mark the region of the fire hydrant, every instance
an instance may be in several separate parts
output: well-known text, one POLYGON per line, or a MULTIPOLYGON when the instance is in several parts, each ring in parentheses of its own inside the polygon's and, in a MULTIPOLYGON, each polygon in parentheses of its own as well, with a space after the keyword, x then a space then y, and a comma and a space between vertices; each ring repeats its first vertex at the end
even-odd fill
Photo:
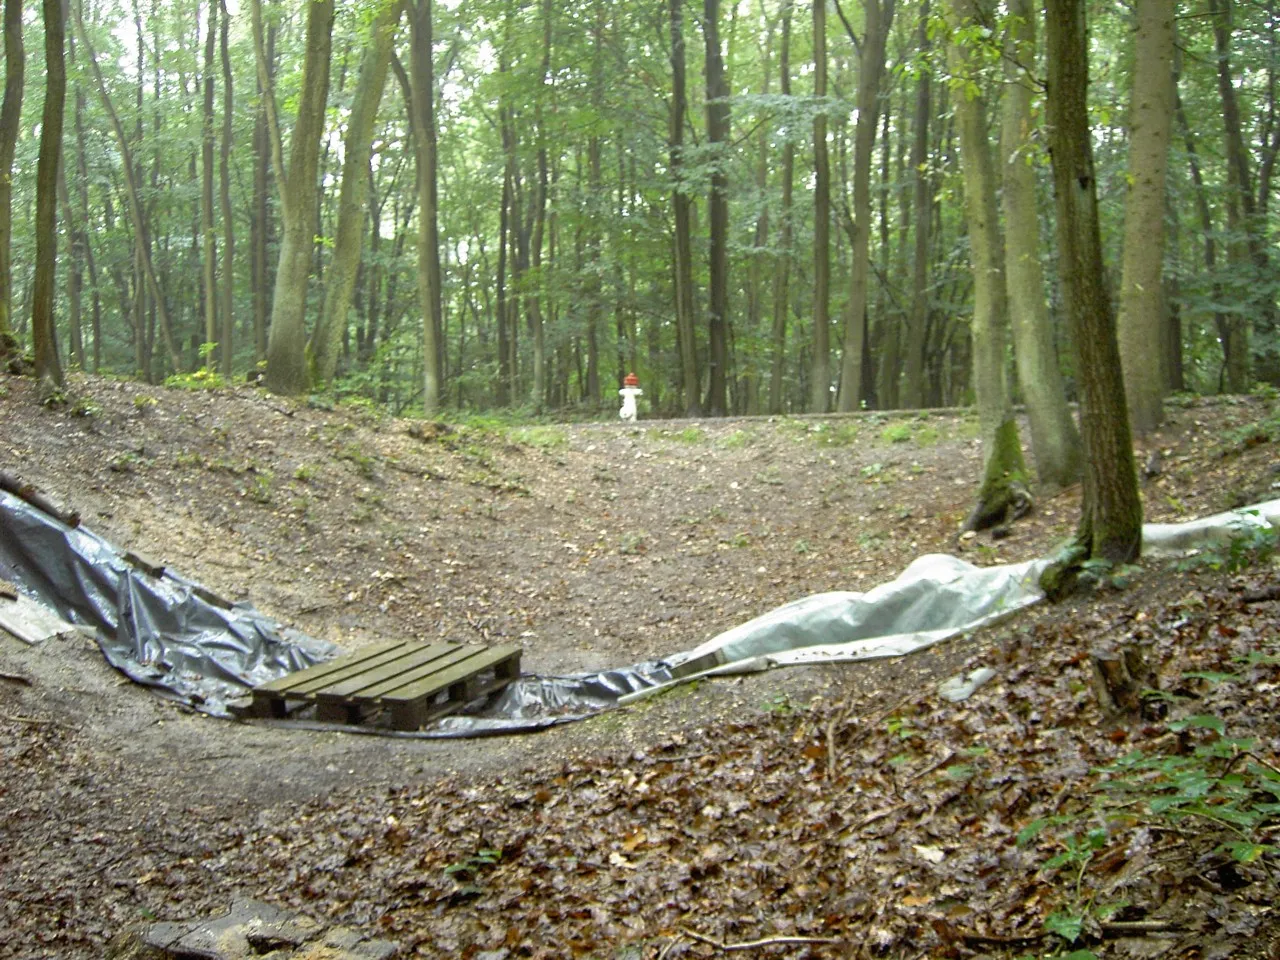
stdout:
POLYGON ((622 399, 622 405, 618 414, 622 420, 628 422, 634 422, 638 416, 636 398, 644 393, 639 387, 638 377, 632 372, 627 374, 624 379, 624 387, 618 391, 622 399))

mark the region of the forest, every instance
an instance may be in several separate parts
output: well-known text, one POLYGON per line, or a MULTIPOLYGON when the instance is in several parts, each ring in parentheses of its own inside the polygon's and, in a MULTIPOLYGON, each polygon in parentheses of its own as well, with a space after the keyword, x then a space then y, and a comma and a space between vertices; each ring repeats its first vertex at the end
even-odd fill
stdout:
MULTIPOLYGON (((260 376, 277 393, 329 392, 406 414, 497 408, 587 416, 612 408, 627 372, 639 374, 644 415, 714 415, 978 405, 1028 404, 1041 479, 1071 476, 1077 455, 1066 403, 1080 391, 1058 272, 1044 26, 1034 3, 755 0, 652 3, 378 0, 355 2, 45 0, 43 8, 10 0, 4 4, 5 89, 0 134, 0 328, 60 367, 195 387, 260 376)), ((1280 379, 1272 186, 1280 137, 1276 90, 1278 16, 1274 0, 1088 2, 1088 125, 1108 300, 1115 306, 1130 410, 1139 433, 1159 423, 1161 398, 1178 391, 1239 393, 1280 379)))

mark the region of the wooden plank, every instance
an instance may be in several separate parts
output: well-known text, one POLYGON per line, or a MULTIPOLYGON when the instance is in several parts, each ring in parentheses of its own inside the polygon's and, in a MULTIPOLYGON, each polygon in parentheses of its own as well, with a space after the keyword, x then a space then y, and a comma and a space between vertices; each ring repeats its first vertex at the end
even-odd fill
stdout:
POLYGON ((506 667, 500 674, 507 679, 513 679, 518 673, 518 663, 522 648, 512 646, 502 646, 484 650, 449 668, 414 681, 400 684, 383 693, 378 694, 378 698, 385 703, 405 702, 429 696, 449 686, 492 667, 506 667))
POLYGON ((327 677, 375 657, 381 657, 395 649, 408 646, 407 641, 392 641, 367 647, 359 651, 300 671, 296 671, 254 689, 254 694, 263 693, 286 693, 299 684, 305 684, 314 679, 327 677))
POLYGON ((406 682, 402 677, 411 674, 415 677, 427 675, 465 659, 474 652, 474 648, 443 644, 420 648, 410 655, 325 687, 317 692, 317 697, 325 700, 353 698, 372 699, 388 684, 392 684, 391 689, 406 682))
POLYGON ((390 708, 393 728, 399 730, 417 730, 434 718, 456 711, 475 698, 504 687, 519 675, 520 648, 516 647, 497 648, 456 667, 398 691, 395 698, 382 698, 390 708), (492 679, 483 682, 480 677, 490 665, 495 670, 492 679), (446 701, 433 703, 428 701, 442 691, 446 691, 446 701), (477 663, 485 663, 484 669, 474 670, 477 663), (414 695, 404 696, 411 691, 414 695))
POLYGON ((35 645, 56 636, 74 631, 76 626, 62 619, 55 611, 20 594, 13 600, 0 600, 0 628, 25 643, 35 645))

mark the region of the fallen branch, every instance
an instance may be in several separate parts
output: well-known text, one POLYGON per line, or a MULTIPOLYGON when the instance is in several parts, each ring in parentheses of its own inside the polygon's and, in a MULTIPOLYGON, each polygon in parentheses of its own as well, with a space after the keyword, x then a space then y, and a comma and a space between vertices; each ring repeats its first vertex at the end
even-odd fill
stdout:
POLYGON ((6 681, 15 683, 26 686, 30 686, 32 682, 30 678, 23 675, 0 672, 0 681, 6 681))
POLYGON ((62 508, 31 484, 8 472, 0 471, 0 488, 22 499, 33 506, 72 528, 78 527, 80 520, 79 513, 62 508))
POLYGON ((693 939, 727 952, 747 950, 770 946, 783 945, 842 944, 844 940, 836 938, 830 938, 795 936, 784 936, 734 943, 719 941, 682 926, 680 932, 693 939))
POLYGON ((1244 593, 1242 599, 1245 604, 1252 604, 1280 600, 1280 585, 1271 585, 1261 589, 1244 593))
POLYGON ((1173 921, 1148 920, 1150 921, 1120 921, 1102 922, 1100 926, 1104 935, 1119 936, 1138 935, 1161 932, 1176 931, 1182 929, 1182 925, 1173 921))

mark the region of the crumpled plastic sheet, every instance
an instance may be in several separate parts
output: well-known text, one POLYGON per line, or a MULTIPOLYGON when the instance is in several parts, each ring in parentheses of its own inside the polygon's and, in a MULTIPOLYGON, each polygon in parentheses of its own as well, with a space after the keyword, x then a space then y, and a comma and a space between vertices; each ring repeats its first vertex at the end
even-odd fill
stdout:
POLYGON ((222 608, 197 595, 196 585, 167 570, 158 579, 135 567, 112 545, 83 527, 71 528, 20 499, 0 490, 0 575, 71 623, 91 628, 108 663, 132 679, 215 716, 227 716, 226 701, 244 695, 246 689, 330 658, 338 653, 334 645, 285 629, 247 604, 222 608))
MULTIPOLYGON (((523 676, 496 695, 417 733, 390 732, 371 727, 344 727, 354 732, 416 737, 469 737, 529 731, 584 718, 696 676, 751 672, 783 665, 842 662, 906 655, 999 620, 1043 599, 1037 582, 1049 559, 980 568, 950 555, 917 557, 898 578, 866 592, 830 592, 796 600, 719 635, 694 648, 657 661, 571 677, 523 676)), ((195 595, 195 585, 167 571, 159 580, 129 565, 115 548, 82 528, 73 530, 18 499, 0 491, 0 574, 74 623, 91 625, 109 662, 130 677, 214 715, 226 716, 226 701, 245 694, 249 688, 337 655, 337 648, 290 631, 244 604, 225 611, 195 595)), ((1182 524, 1149 524, 1144 527, 1144 554, 1174 557, 1222 542, 1250 527, 1280 524, 1280 499, 1182 524)))

